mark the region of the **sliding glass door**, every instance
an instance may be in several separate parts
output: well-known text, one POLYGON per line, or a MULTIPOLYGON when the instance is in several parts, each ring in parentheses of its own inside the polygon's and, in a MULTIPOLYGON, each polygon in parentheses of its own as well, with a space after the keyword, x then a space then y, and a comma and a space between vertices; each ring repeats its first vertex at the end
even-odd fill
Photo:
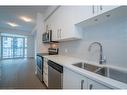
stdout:
POLYGON ((1 54, 2 52, 2 58, 13 58, 13 38, 11 37, 2 37, 1 42, 2 40, 1 44, 2 42, 1 50, 2 48, 1 54))
POLYGON ((27 51, 27 41, 26 43, 27 39, 24 37, 14 37, 6 36, 2 36, 1 40, 2 46, 1 47, 2 51, 1 49, 2 59, 13 58, 21 58, 26 57, 27 51))
POLYGON ((13 40, 13 57, 15 58, 20 57, 24 57, 24 43, 23 45, 24 39, 22 38, 18 38, 14 37, 13 40))

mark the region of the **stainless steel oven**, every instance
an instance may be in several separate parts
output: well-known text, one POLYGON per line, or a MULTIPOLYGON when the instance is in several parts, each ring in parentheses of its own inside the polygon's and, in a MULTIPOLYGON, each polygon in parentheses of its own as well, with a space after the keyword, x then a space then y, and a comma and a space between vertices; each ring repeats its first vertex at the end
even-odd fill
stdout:
POLYGON ((36 65, 37 63, 36 67, 37 65, 37 75, 40 81, 43 81, 43 75, 42 77, 43 73, 43 64, 42 66, 43 62, 43 57, 39 55, 37 55, 37 60, 36 65))
POLYGON ((50 48, 49 47, 48 53, 38 53, 36 59, 36 68, 37 75, 39 79, 39 80, 43 82, 43 66, 44 60, 43 56, 46 55, 54 55, 58 54, 58 49, 50 48))

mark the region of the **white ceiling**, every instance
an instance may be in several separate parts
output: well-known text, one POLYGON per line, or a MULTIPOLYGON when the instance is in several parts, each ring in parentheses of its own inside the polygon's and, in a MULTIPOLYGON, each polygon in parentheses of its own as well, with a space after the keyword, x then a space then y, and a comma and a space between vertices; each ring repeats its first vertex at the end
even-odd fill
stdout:
POLYGON ((50 6, 0 6, 0 29, 6 29, 4 30, 8 29, 12 29, 17 30, 15 29, 28 32, 31 32, 34 27, 36 23, 36 16, 38 12, 44 14, 48 8, 50 6), (21 16, 27 16, 33 19, 33 21, 31 22, 27 22, 23 21, 20 19, 18 18, 21 16), (7 24, 6 23, 9 22, 14 22, 20 26, 17 27, 12 27, 7 24))

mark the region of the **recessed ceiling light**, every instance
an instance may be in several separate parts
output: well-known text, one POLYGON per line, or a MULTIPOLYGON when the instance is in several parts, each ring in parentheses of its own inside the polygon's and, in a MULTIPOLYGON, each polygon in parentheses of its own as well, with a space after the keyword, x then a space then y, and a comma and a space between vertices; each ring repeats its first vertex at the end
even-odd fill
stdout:
POLYGON ((19 25, 13 22, 7 22, 7 24, 13 27, 15 27, 19 26, 19 25))
POLYGON ((32 20, 30 17, 22 16, 19 18, 23 20, 26 22, 31 22, 32 20))

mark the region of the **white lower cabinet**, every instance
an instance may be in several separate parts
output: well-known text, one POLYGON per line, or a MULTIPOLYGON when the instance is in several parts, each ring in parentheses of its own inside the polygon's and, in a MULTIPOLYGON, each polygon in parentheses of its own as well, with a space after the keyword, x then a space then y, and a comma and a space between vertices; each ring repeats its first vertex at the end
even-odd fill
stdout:
POLYGON ((64 68, 63 77, 63 89, 87 89, 87 78, 86 78, 83 76, 68 69, 64 68))
POLYGON ((88 85, 88 89, 111 89, 111 88, 104 85, 93 80, 89 79, 87 81, 88 85))
POLYGON ((43 80, 46 86, 48 87, 48 61, 45 57, 44 59, 43 70, 43 80))
POLYGON ((63 80, 63 89, 109 89, 111 88, 104 85, 103 84, 90 79, 82 75, 80 75, 80 74, 73 71, 69 69, 65 68, 64 67, 63 80))

